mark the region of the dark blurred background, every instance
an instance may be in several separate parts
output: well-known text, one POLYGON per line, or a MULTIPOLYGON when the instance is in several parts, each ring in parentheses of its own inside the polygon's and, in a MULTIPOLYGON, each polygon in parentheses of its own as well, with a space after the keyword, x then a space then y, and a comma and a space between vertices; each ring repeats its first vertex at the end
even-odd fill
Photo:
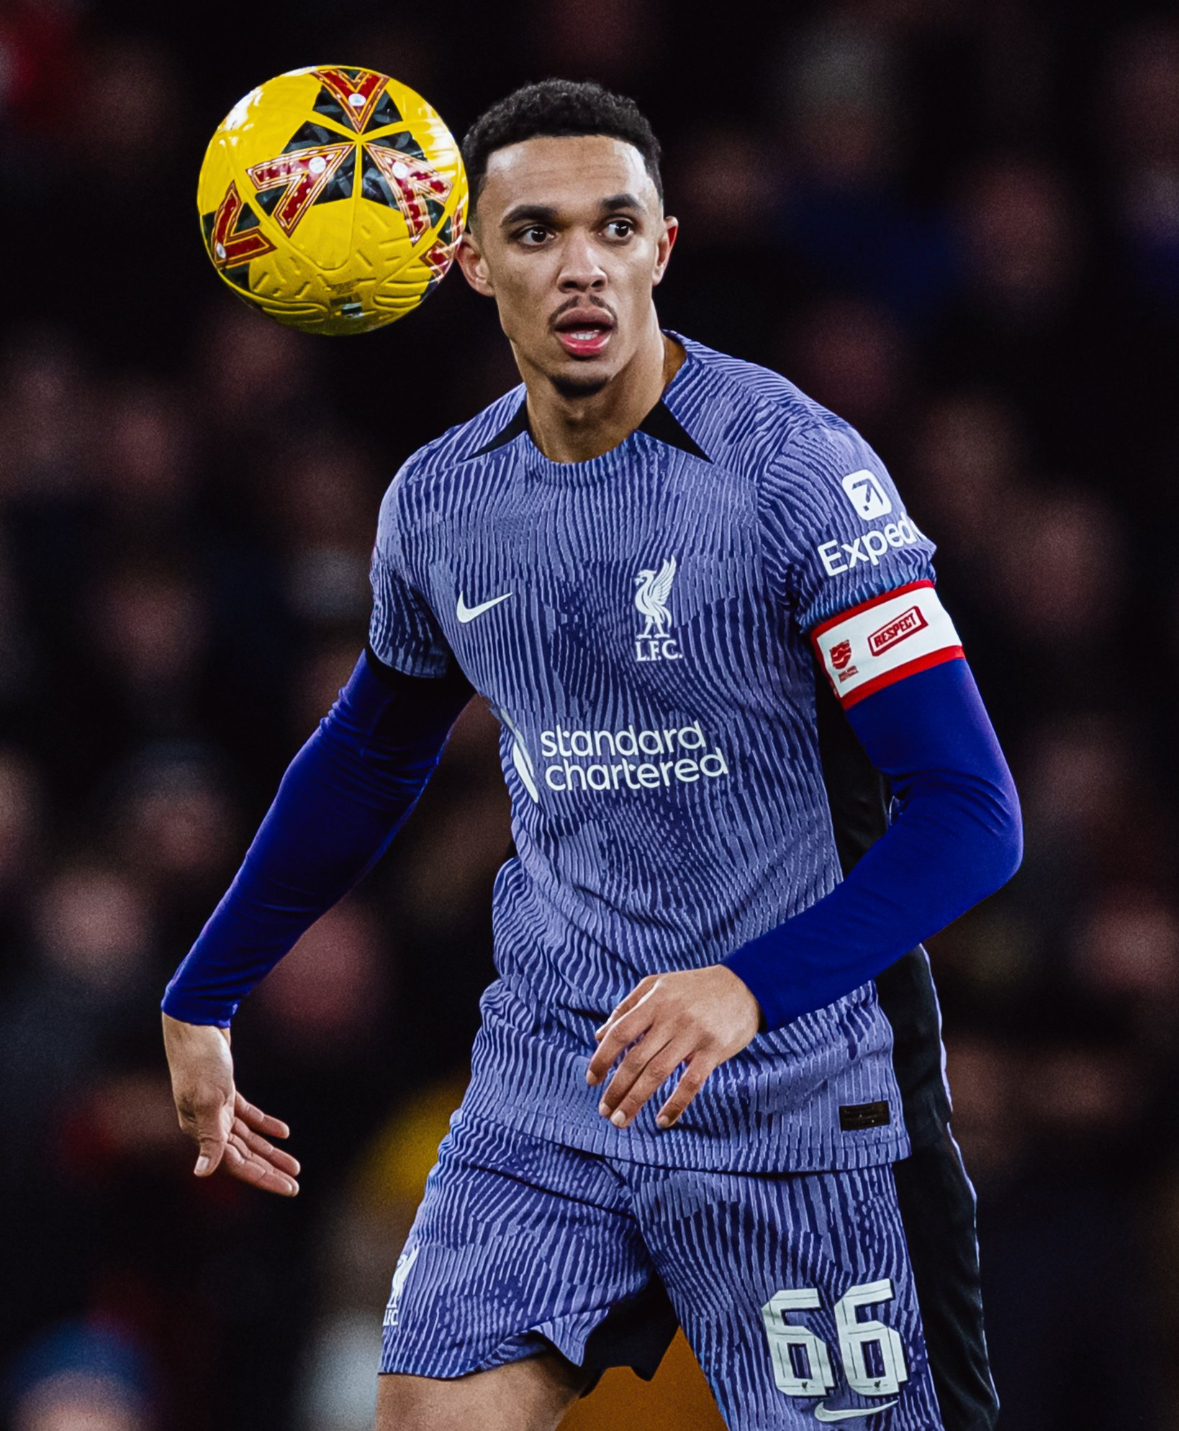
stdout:
MULTIPOLYGON (((241 306, 215 276, 200 246, 193 194, 204 145, 229 107, 257 82, 297 65, 342 61, 386 70, 425 93, 460 135, 484 106, 519 83, 552 74, 600 80, 636 96, 665 142, 668 203, 684 227, 658 306, 667 326, 776 368, 859 427, 887 461, 916 519, 940 544, 940 582, 1015 770, 1026 817, 1027 859, 1011 885, 934 942, 960 1139, 978 1188, 988 1327, 1007 1431, 1179 1427, 1179 916, 1174 713, 1179 642, 1179 18, 1172 7, 999 0, 863 0, 709 8, 623 0, 515 0, 404 9, 340 0, 217 8, 112 0, 0 0, 0 205, 6 277, 0 349, 0 1160, 0 1407, 9 1431, 365 1431, 387 1281, 446 1117, 461 1095, 479 992, 491 975, 488 899, 509 835, 491 716, 476 703, 464 716, 425 799, 382 867, 313 931, 248 1004, 234 1027, 240 1084, 293 1126, 305 1191, 287 1204, 222 1178, 196 1183, 170 1104, 156 1010, 162 986, 229 880, 287 762, 333 699, 365 639, 368 555, 382 490, 406 454, 516 381, 493 311, 453 275, 419 312, 374 336, 324 340, 286 331, 241 306)), ((633 1424, 585 1403, 577 1426, 633 1424)), ((695 1401, 676 1426, 716 1425, 695 1401)), ((690 1367, 652 1405, 670 1407, 690 1367)))

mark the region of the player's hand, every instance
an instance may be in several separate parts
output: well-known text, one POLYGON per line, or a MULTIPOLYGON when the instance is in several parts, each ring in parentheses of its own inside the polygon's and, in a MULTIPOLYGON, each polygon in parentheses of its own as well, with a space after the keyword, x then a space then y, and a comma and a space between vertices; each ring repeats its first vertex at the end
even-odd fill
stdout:
POLYGON ((675 1088, 656 1116, 659 1127, 674 1125, 715 1068, 745 1047, 759 1030, 762 1010, 745 983, 725 965, 712 965, 701 969, 645 977, 615 1009, 596 1034, 599 1045, 586 1073, 590 1085, 601 1083, 620 1054, 627 1051, 602 1096, 599 1111, 619 1127, 627 1126, 655 1091, 683 1062, 688 1065, 675 1088))
POLYGON ((208 1177, 220 1166, 239 1179, 265 1191, 293 1197, 298 1193, 299 1162, 267 1139, 289 1137, 288 1126, 248 1103, 236 1089, 228 1029, 180 1022, 165 1014, 163 1020, 165 1046, 171 1075, 173 1095, 181 1129, 198 1143, 199 1155, 193 1172, 199 1177, 208 1177))

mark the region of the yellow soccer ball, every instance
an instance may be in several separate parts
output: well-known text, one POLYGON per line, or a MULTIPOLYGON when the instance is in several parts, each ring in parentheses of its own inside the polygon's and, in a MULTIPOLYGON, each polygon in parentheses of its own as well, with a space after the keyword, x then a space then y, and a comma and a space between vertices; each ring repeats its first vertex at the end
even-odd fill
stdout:
POLYGON ((205 247, 217 272, 241 298, 286 325, 324 334, 363 333, 393 321, 417 307, 447 272, 464 229, 469 189, 457 144, 436 111, 412 89, 381 73, 351 66, 320 66, 291 71, 254 89, 234 106, 214 135, 203 160, 198 187, 198 204, 205 247))

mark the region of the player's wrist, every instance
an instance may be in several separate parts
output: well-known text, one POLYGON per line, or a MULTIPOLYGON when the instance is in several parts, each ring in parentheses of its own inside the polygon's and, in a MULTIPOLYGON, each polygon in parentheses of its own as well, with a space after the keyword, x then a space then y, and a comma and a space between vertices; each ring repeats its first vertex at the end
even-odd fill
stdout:
POLYGON ((777 1019, 777 1005, 775 980, 765 968, 761 953, 752 941, 734 951, 721 962, 723 967, 736 977, 748 992, 756 1005, 758 1021, 758 1033, 763 1034, 772 1030, 786 1019, 777 1019))
POLYGON ((742 993, 748 1000, 749 1011, 756 1025, 755 1033, 760 1034, 768 1031, 764 1007, 756 989, 744 976, 740 969, 733 966, 730 961, 733 956, 721 962, 717 967, 724 969, 734 978, 742 993))
POLYGON ((168 985, 160 1004, 161 1012, 166 1021, 191 1026, 210 1026, 228 1031, 239 1003, 209 998, 175 986, 174 982, 168 985))

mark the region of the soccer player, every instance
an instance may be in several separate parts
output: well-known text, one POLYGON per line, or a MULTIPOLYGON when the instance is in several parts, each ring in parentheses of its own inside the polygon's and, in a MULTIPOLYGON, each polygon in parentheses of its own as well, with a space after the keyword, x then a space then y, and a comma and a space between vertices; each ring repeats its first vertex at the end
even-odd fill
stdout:
POLYGON ((374 554, 371 640, 334 707, 291 765, 239 873, 165 993, 165 1034, 180 1122, 200 1143, 199 1175, 219 1166, 270 1191, 295 1193, 298 1164, 269 1140, 287 1130, 236 1093, 226 1031, 242 996, 379 857, 425 785, 457 714, 477 691, 498 715, 515 847, 494 882, 493 919, 498 978, 485 993, 469 1088, 443 1143, 394 1277, 384 1324, 378 1431, 543 1431, 612 1364, 651 1376, 678 1323, 684 1327, 730 1428, 795 1428, 846 1421, 902 1431, 982 1431, 997 1415, 981 1322, 973 1193, 950 1134, 937 1001, 921 942, 1004 882, 1020 862, 1017 796, 951 623, 932 586, 931 543, 908 516, 882 461, 853 429, 779 376, 660 329, 653 300, 678 232, 664 210, 656 139, 633 103, 592 85, 550 81, 520 90, 485 113, 464 141, 474 216, 458 260, 470 285, 495 300, 524 383, 408 459, 383 499, 374 554))

